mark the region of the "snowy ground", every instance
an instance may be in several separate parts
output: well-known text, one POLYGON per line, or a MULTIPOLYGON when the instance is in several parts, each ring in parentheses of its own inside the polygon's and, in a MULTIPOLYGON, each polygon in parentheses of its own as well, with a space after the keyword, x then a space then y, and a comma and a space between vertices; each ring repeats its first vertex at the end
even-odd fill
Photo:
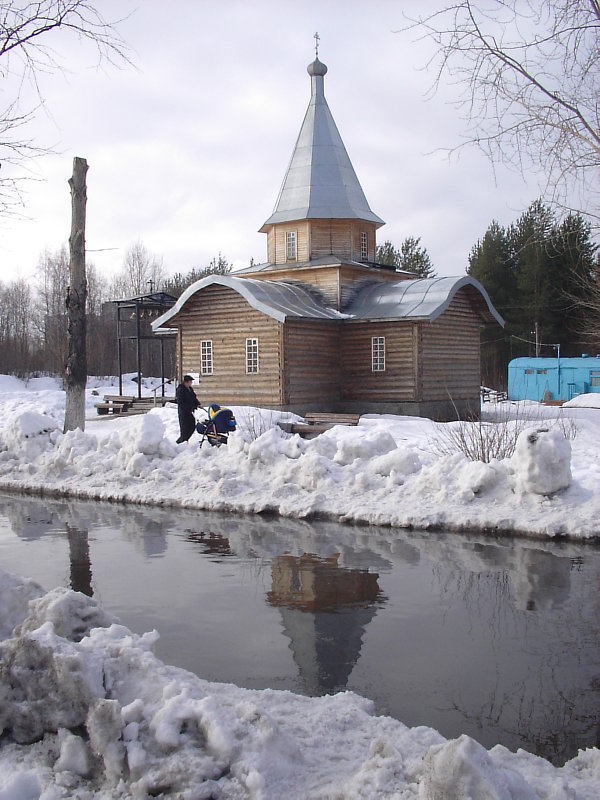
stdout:
MULTIPOLYGON (((488 752, 467 736, 449 742, 429 728, 409 729, 394 719, 374 716, 371 702, 350 693, 312 699, 275 691, 252 691, 205 681, 158 661, 151 651, 156 634, 135 635, 107 616, 92 600, 62 588, 50 592, 0 571, 0 734, 0 800, 174 797, 189 800, 208 798, 396 798, 522 800, 533 798, 597 798, 600 794, 600 750, 589 749, 559 769, 524 751, 514 754, 499 745, 488 752)), ((0 377, 0 488, 136 502, 248 512, 273 511, 298 518, 316 514, 353 522, 462 530, 473 527, 538 536, 600 537, 600 395, 585 395, 562 409, 510 404, 484 406, 485 418, 500 414, 507 430, 525 424, 514 457, 488 463, 472 462, 460 453, 447 453, 448 431, 464 432, 459 423, 443 425, 419 418, 367 415, 357 427, 338 427, 310 441, 284 434, 276 424, 279 414, 234 407, 239 428, 225 448, 198 447, 198 438, 179 446, 175 406, 124 419, 97 417, 93 405, 106 393, 117 394, 117 386, 98 380, 88 382, 86 431, 63 434, 64 394, 52 379, 21 380, 0 377)), ((137 393, 133 384, 124 386, 125 394, 137 393)))

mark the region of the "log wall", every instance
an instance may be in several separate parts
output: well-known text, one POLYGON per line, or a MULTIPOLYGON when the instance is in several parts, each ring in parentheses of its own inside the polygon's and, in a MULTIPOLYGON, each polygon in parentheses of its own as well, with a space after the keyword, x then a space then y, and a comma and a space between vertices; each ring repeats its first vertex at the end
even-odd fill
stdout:
POLYGON ((418 325, 410 322, 367 322, 365 323, 345 323, 342 329, 341 344, 342 400, 347 401, 391 402, 412 401, 418 399, 418 325), (372 372, 372 336, 385 337, 386 362, 384 372, 372 372))
POLYGON ((199 387, 194 387, 202 404, 213 402, 223 404, 277 406, 281 403, 280 383, 282 354, 282 324, 255 310, 234 290, 220 286, 209 286, 191 298, 171 322, 180 330, 178 353, 178 373, 180 378, 187 373, 201 373, 201 340, 211 340, 213 352, 213 375, 200 377, 199 387), (246 374, 246 338, 258 338, 259 373, 246 374))
POLYGON ((422 323, 422 394, 424 400, 471 400, 479 409, 480 379, 480 331, 481 321, 473 309, 465 292, 461 289, 456 295, 447 311, 432 323, 422 323))
POLYGON ((213 376, 201 376, 197 392, 203 404, 215 402, 227 405, 248 405, 299 410, 375 410, 375 403, 397 413, 402 403, 414 404, 415 409, 431 409, 432 416, 447 405, 451 417, 453 402, 462 409, 478 409, 480 379, 479 316, 473 309, 465 292, 459 291, 447 311, 432 323, 420 321, 370 322, 297 320, 289 318, 284 325, 254 309, 234 290, 220 286, 210 286, 191 298, 170 323, 180 331, 178 342, 178 371, 180 377, 187 372, 200 373, 201 340, 210 339, 213 345, 213 376), (372 336, 385 336, 385 372, 372 372, 372 336), (259 339, 259 373, 246 374, 246 340, 250 337, 259 339))
POLYGON ((286 405, 302 406, 317 405, 324 409, 330 409, 339 401, 340 391, 340 323, 335 322, 287 320, 284 331, 284 401, 286 405))
POLYGON ((306 220, 301 220, 288 223, 283 223, 272 226, 267 235, 267 257, 270 264, 280 264, 305 262, 310 260, 310 244, 311 240, 310 233, 310 223, 306 220), (292 232, 296 232, 296 259, 289 262, 287 258, 286 239, 286 232, 292 232))
POLYGON ((297 262, 304 262, 334 255, 342 259, 361 261, 361 232, 367 232, 367 261, 374 262, 376 249, 376 228, 374 224, 358 220, 312 219, 277 224, 272 226, 267 234, 267 256, 270 264, 288 264, 286 249, 286 231, 295 231, 297 244, 297 262))

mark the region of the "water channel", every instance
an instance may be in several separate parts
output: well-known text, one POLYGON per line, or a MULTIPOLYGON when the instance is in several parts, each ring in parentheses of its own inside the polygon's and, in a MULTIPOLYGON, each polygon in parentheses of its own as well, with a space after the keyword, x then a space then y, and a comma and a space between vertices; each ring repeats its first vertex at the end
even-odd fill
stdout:
POLYGON ((92 596, 136 633, 156 628, 161 636, 155 652, 163 661, 186 668, 211 681, 232 682, 242 687, 286 689, 312 696, 348 689, 373 699, 378 713, 392 715, 410 726, 429 725, 451 739, 465 732, 488 748, 500 742, 512 750, 521 747, 561 764, 582 748, 600 742, 600 548, 574 544, 345 526, 341 524, 73 501, 50 501, 13 495, 0 495, 0 567, 33 578, 48 589, 64 584, 92 596))

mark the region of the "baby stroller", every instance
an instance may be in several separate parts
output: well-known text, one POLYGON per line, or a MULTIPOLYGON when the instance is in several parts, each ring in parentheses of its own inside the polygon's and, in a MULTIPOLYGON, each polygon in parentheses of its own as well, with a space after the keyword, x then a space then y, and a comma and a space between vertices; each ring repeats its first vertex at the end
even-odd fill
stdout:
POLYGON ((196 429, 201 436, 200 447, 202 447, 204 441, 208 441, 211 446, 220 446, 227 443, 229 435, 231 432, 236 430, 236 421, 232 411, 215 403, 208 405, 208 409, 201 408, 207 415, 207 419, 197 422, 196 429))

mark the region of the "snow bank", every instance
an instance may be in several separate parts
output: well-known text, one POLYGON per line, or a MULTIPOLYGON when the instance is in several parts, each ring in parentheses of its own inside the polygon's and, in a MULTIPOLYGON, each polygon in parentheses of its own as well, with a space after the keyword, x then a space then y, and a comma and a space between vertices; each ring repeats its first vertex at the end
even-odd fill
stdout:
POLYGON ((52 440, 51 434, 59 429, 58 423, 49 416, 33 411, 26 411, 10 418, 3 435, 4 448, 12 458, 30 461, 42 454, 49 446, 52 440))
MULTIPOLYGON (((600 531, 600 464, 596 442, 600 440, 600 418, 596 409, 544 407, 536 404, 497 404, 485 410, 487 425, 492 424, 491 413, 500 414, 504 426, 518 425, 525 412, 532 420, 513 457, 488 464, 469 461, 462 453, 446 454, 435 440, 444 426, 423 418, 365 414, 357 426, 337 426, 310 441, 283 432, 277 424, 280 419, 291 420, 293 415, 247 407, 233 409, 239 424, 226 448, 199 447, 197 435, 186 444, 178 445, 177 409, 172 404, 137 417, 97 417, 94 406, 100 394, 115 392, 115 387, 92 380, 86 394, 87 413, 86 430, 61 434, 64 417, 64 391, 30 391, 23 385, 14 392, 14 381, 0 377, 0 487, 112 500, 249 513, 268 511, 296 518, 315 516, 360 523, 429 529, 509 531, 535 536, 599 537, 600 531), (564 440, 563 430, 574 436, 571 442, 564 440), (548 428, 548 436, 534 433, 548 428), (536 444, 526 437, 535 434, 536 444)), ((137 384, 125 382, 124 391, 136 392, 137 384)), ((150 391, 151 379, 145 379, 144 393, 150 391)))
POLYGON ((0 799, 5 800, 77 800, 163 796, 189 800, 214 797, 300 800, 306 798, 416 798, 462 800, 467 797, 495 800, 554 800, 565 797, 596 798, 600 791, 600 750, 588 749, 560 769, 526 752, 511 753, 500 745, 488 751, 465 735, 447 742, 437 731, 424 727, 410 729, 392 718, 374 716, 372 703, 350 692, 313 699, 286 692, 243 690, 231 685, 208 683, 182 670, 167 666, 153 655, 156 632, 137 635, 120 625, 86 596, 63 589, 47 593, 0 571, 0 597, 34 595, 28 610, 19 600, 0 605, 0 629, 5 631, 16 621, 13 634, 0 642, 0 799))
POLYGON ((588 393, 579 395, 564 403, 562 408, 600 408, 600 392, 596 392, 594 393, 588 393))

